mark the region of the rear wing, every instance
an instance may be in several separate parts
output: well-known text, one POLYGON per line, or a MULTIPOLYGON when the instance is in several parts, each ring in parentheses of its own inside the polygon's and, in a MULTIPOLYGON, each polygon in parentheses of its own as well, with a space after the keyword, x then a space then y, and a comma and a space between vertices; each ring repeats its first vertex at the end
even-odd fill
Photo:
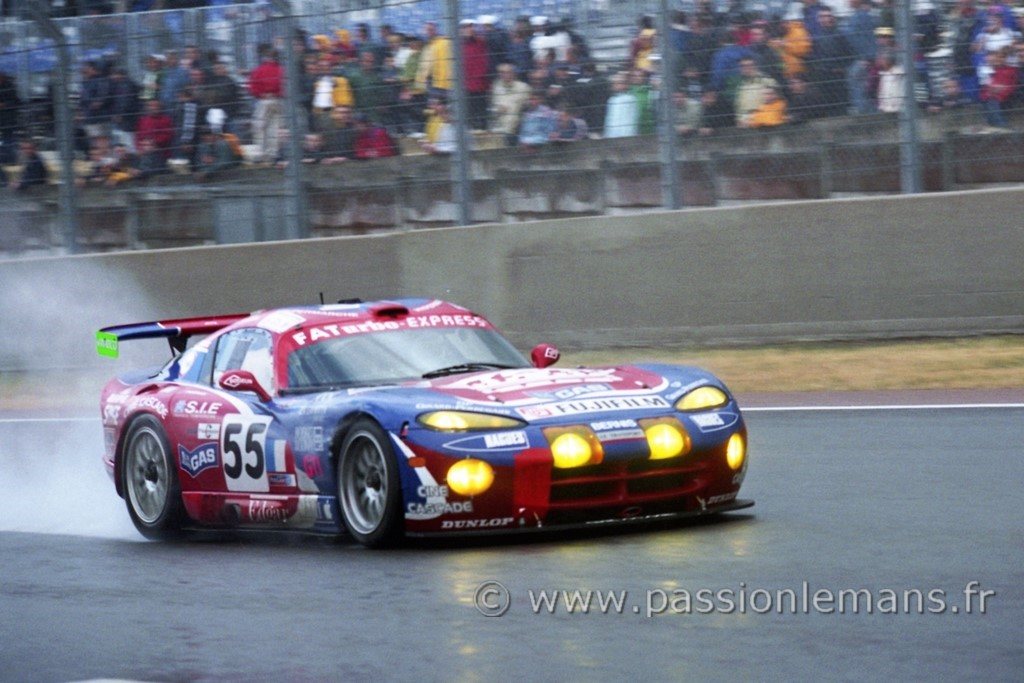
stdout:
POLYGON ((209 334, 248 317, 248 313, 217 316, 187 318, 111 326, 100 329, 96 334, 97 349, 98 355, 117 358, 119 341, 153 338, 166 338, 173 353, 180 353, 185 350, 187 339, 192 336, 209 334))

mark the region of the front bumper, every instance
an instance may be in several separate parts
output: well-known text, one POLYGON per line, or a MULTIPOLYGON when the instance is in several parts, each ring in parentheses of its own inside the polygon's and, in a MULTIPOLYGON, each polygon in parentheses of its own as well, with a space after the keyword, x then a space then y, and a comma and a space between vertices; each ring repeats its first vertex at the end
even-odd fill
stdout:
POLYGON ((484 528, 435 531, 407 531, 405 535, 410 538, 467 537, 514 535, 549 532, 553 533, 576 530, 596 530, 604 528, 619 528, 705 518, 720 514, 754 507, 754 501, 747 499, 735 499, 729 502, 719 505, 686 511, 662 513, 625 518, 598 519, 580 522, 515 526, 507 526, 499 528, 484 528))

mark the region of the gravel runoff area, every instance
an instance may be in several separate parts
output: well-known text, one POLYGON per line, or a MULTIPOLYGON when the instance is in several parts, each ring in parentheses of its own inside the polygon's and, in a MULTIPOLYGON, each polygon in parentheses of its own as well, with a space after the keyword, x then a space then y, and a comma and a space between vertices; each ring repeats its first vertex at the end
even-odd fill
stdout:
MULTIPOLYGON (((1024 401, 1024 334, 959 338, 925 339, 867 342, 795 343, 782 345, 723 348, 631 348, 578 352, 563 348, 562 367, 651 361, 697 365, 716 373, 747 406, 792 401, 818 405, 851 401, 883 402, 898 393, 900 402, 927 401, 930 392, 956 390, 964 403, 997 401, 1014 402, 1024 401)), ((0 372, 0 411, 69 411, 90 413, 95 410, 99 389, 108 378, 128 368, 121 362, 88 368, 29 372, 0 372)))

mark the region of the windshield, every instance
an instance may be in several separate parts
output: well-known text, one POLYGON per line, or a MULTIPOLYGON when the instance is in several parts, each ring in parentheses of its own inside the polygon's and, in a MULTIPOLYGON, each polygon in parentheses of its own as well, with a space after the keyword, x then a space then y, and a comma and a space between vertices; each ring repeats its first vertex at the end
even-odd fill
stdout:
POLYGON ((496 367, 528 367, 528 362, 507 340, 493 330, 454 327, 450 328, 412 329, 339 337, 296 349, 288 357, 288 389, 335 386, 358 386, 394 383, 423 377, 444 369, 454 372, 466 372, 496 367))

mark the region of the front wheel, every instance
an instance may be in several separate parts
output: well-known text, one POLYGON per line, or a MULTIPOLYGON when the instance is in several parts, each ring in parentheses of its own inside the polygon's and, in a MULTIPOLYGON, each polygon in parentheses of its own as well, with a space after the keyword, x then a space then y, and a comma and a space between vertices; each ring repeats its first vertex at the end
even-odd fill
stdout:
POLYGON ((179 535, 184 515, 180 485, 168 440, 162 426, 154 417, 146 415, 134 421, 126 438, 121 471, 124 496, 130 517, 140 533, 149 539, 167 539, 179 535))
POLYGON ((373 420, 361 419, 350 428, 341 446, 337 469, 338 498, 344 523, 351 536, 367 547, 381 547, 394 544, 401 536, 404 522, 401 513, 401 484, 395 457, 386 433, 373 420))

